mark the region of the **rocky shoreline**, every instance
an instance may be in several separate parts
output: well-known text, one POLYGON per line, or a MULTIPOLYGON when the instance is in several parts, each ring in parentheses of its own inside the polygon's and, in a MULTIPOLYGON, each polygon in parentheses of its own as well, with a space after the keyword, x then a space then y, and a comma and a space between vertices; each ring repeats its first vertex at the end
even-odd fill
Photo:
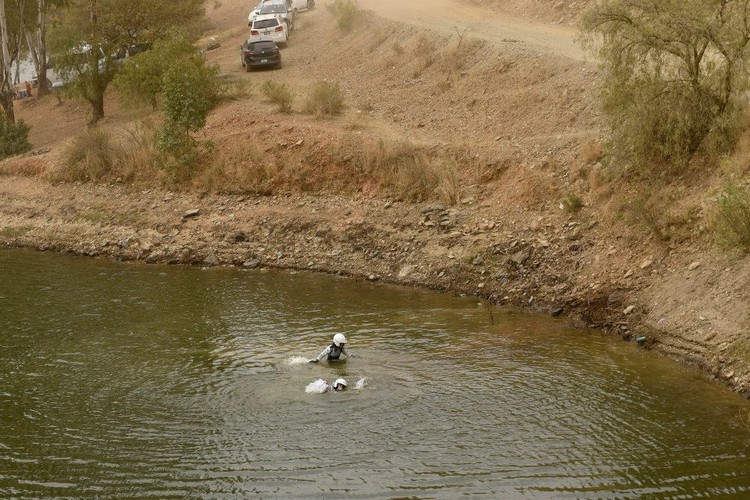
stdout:
MULTIPOLYGON (((488 207, 469 199, 455 208, 435 203, 418 205, 391 200, 297 195, 272 197, 228 196, 138 189, 132 186, 83 184, 51 185, 36 178, 0 177, 0 243, 4 246, 151 263, 284 268, 350 276, 355 279, 381 281, 479 297, 496 304, 565 317, 580 326, 606 331, 701 368, 707 375, 750 398, 750 363, 734 345, 744 345, 742 317, 735 318, 739 323, 712 321, 709 311, 699 329, 686 317, 680 322, 679 307, 691 307, 689 302, 676 304, 666 313, 655 300, 675 275, 676 268, 697 286, 702 272, 715 281, 715 271, 692 256, 666 248, 647 256, 627 237, 618 245, 596 219, 516 213, 490 213, 488 207)), ((728 265, 715 259, 714 268, 728 265)))

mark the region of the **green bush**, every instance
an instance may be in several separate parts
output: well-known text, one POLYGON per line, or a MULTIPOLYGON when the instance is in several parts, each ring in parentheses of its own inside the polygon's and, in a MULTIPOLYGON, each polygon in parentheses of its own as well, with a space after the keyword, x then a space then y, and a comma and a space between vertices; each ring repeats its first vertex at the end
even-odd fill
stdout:
POLYGON ((574 214, 579 212, 584 207, 584 203, 582 197, 576 193, 572 192, 568 193, 561 203, 565 211, 570 214, 574 214))
POLYGON ((746 252, 750 251, 750 187, 731 183, 725 187, 716 200, 714 226, 720 242, 728 246, 741 248, 746 252))
POLYGON ((201 54, 196 54, 167 70, 163 77, 165 123, 157 138, 158 148, 172 157, 175 162, 166 162, 168 170, 177 167, 186 169, 179 176, 188 178, 190 171, 200 154, 200 148, 190 134, 199 130, 204 126, 208 113, 218 99, 218 69, 206 65, 201 54))
POLYGON ((123 101, 127 103, 146 103, 155 109, 163 93, 164 77, 170 68, 180 64, 196 54, 196 48, 182 36, 176 38, 155 43, 152 49, 127 59, 114 79, 113 84, 123 101))
POLYGON ((750 60, 750 26, 747 22, 746 4, 739 2, 708 2, 702 0, 663 1, 643 0, 604 0, 593 4, 580 19, 581 39, 589 50, 595 53, 602 69, 602 105, 611 133, 609 148, 612 157, 639 167, 643 170, 671 165, 684 167, 699 150, 712 154, 718 154, 730 148, 734 142, 738 119, 745 105, 744 95, 748 85, 748 76, 744 69, 750 60))
POLYGON ((344 108, 344 97, 339 85, 324 81, 315 84, 309 92, 305 105, 305 111, 312 114, 323 115, 336 115, 341 114, 344 108))
POLYGON ((278 110, 283 113, 287 113, 291 111, 291 106, 293 99, 292 93, 286 84, 268 80, 261 85, 260 90, 263 95, 270 101, 278 106, 278 110))
POLYGON ((4 158, 25 152, 32 148, 28 140, 28 136, 30 128, 21 118, 14 123, 8 122, 0 115, 0 158, 4 158))

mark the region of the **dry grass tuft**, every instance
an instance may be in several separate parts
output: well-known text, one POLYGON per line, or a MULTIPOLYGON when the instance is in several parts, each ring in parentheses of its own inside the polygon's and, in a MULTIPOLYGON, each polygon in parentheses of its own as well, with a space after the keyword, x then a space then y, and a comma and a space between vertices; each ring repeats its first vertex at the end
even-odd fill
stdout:
POLYGON ((16 157, 11 160, 0 163, 0 175, 24 177, 36 177, 42 175, 46 170, 46 164, 37 158, 20 158, 16 157))
POLYGON ((459 202, 459 178, 457 161, 452 156, 430 154, 425 149, 406 142, 394 143, 389 144, 382 140, 376 143, 363 144, 352 162, 363 177, 370 179, 395 198, 416 202, 435 199, 451 204, 459 202))
POLYGON ((338 115, 342 113, 345 107, 345 102, 343 94, 338 84, 325 81, 321 81, 313 85, 306 99, 304 108, 307 113, 314 114, 320 116, 327 116, 338 115))
POLYGON ((582 143, 579 148, 579 157, 585 164, 592 165, 600 161, 604 155, 604 147, 601 141, 594 139, 589 139, 582 143))
POLYGON ((261 85, 260 90, 263 95, 271 102, 278 106, 278 111, 282 113, 290 113, 292 108, 293 95, 290 89, 285 83, 281 83, 270 80, 267 80, 261 85))
POLYGON ((75 137, 63 152, 60 165, 49 172, 50 180, 57 182, 92 181, 100 180, 108 176, 112 170, 115 159, 118 155, 111 133, 106 129, 99 127, 92 127, 86 129, 75 137))

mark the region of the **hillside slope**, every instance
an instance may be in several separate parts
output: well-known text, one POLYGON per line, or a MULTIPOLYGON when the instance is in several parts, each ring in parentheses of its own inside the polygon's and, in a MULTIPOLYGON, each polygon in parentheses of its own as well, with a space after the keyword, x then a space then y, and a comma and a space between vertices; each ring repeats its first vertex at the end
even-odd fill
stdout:
MULTIPOLYGON (((222 45, 205 56, 229 78, 248 82, 254 89, 251 97, 224 102, 211 114, 203 136, 215 145, 213 166, 198 176, 198 190, 172 193, 146 185, 48 185, 41 177, 58 163, 59 154, 85 120, 85 108, 74 102, 57 103, 54 99, 25 101, 18 114, 31 123, 35 154, 2 163, 0 172, 42 176, 0 176, 0 239, 4 244, 152 261, 275 266, 338 273, 476 295, 497 303, 561 314, 628 339, 645 338, 645 345, 698 365, 736 390, 750 392, 748 258, 720 253, 704 235, 706 207, 715 179, 688 179, 677 187, 680 202, 665 207, 682 215, 681 238, 663 242, 642 225, 631 223, 623 206, 640 195, 633 186, 608 180, 599 162, 602 127, 596 104, 596 67, 584 60, 572 41, 572 12, 559 24, 538 24, 556 19, 555 5, 534 0, 497 3, 513 12, 486 8, 478 2, 363 0, 362 6, 376 10, 348 33, 340 30, 324 6, 300 14, 298 27, 283 52, 283 70, 246 73, 240 65, 239 46, 246 34, 247 3, 227 0, 209 6, 210 34, 222 45), (447 206, 436 195, 420 203, 354 167, 360 157, 375 164, 382 148, 457 162, 456 205, 447 206), (341 85, 348 107, 343 117, 323 119, 302 112, 305 95, 314 83, 325 80, 341 85), (292 114, 279 114, 256 90, 269 78, 287 84, 296 95, 292 114), (567 202, 581 199, 581 211, 564 210, 567 202), (199 217, 182 217, 188 209, 200 208, 199 217), (245 187, 273 196, 247 195, 245 187), (524 11, 534 19, 518 20, 524 11)), ((116 131, 145 111, 121 109, 111 95, 105 125, 116 131)))

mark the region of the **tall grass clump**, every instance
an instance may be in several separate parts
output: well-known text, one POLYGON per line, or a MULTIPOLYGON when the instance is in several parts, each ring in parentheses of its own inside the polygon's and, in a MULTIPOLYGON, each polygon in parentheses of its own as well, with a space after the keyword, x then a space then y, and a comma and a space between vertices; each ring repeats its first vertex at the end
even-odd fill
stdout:
POLYGON ((311 89, 307 97, 305 104, 305 111, 311 114, 332 116, 341 114, 345 106, 345 102, 343 94, 338 84, 332 83, 326 81, 316 82, 311 89))
POLYGON ((220 80, 218 91, 219 99, 222 100, 237 100, 252 96, 253 92, 252 84, 249 80, 241 78, 225 78, 220 80))
POLYGON ((737 247, 746 252, 750 252, 750 186, 730 183, 720 192, 716 200, 714 219, 714 227, 719 241, 729 247, 737 247))
POLYGON ((385 190, 397 198, 417 202, 436 199, 452 205, 458 203, 460 190, 458 170, 458 162, 449 155, 431 155, 424 149, 409 143, 399 143, 391 144, 381 140, 377 143, 361 145, 356 162, 365 175, 372 178, 385 190))
POLYGON ((156 145, 156 133, 157 127, 154 122, 147 120, 137 122, 134 126, 126 129, 119 154, 115 164, 117 177, 124 181, 135 181, 150 184, 161 184, 164 179, 164 172, 161 167, 163 160, 162 155, 156 145))
POLYGON ((271 80, 267 80, 260 86, 260 91, 267 99, 278 107, 278 111, 282 113, 290 113, 292 108, 293 95, 287 84, 276 82, 271 80))
POLYGON ((70 182, 80 181, 84 182, 101 180, 111 174, 115 161, 118 156, 118 151, 110 132, 100 127, 92 127, 86 129, 73 138, 72 142, 64 149, 59 167, 50 173, 51 181, 70 182))

